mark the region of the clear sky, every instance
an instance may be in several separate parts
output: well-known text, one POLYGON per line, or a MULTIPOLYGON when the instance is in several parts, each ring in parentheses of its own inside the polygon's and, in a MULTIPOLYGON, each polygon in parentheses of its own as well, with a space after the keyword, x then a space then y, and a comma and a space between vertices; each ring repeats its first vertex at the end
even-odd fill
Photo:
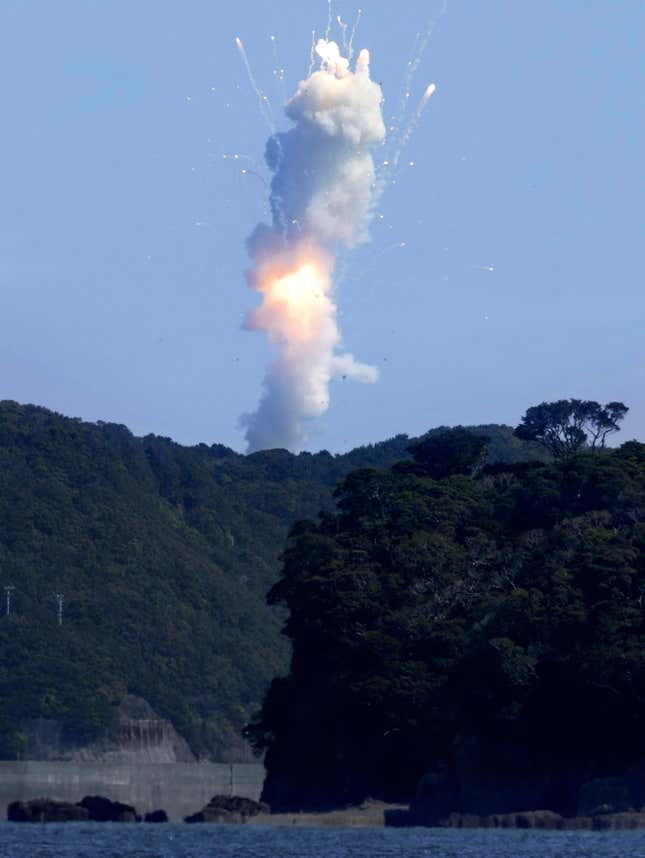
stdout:
MULTIPOLYGON (((259 81, 279 111, 281 98, 269 36, 275 35, 289 91, 306 73, 312 29, 324 30, 327 12, 325 0, 241 0, 226 4, 207 0, 4 0, 0 4, 0 397, 41 404, 69 415, 125 423, 137 434, 155 432, 185 443, 218 441, 242 449, 237 416, 256 407, 268 354, 261 335, 241 330, 242 316, 257 300, 244 283, 245 239, 267 208, 262 180, 224 153, 242 153, 261 163, 267 134, 233 42, 242 36, 259 81)), ((379 365, 382 379, 375 386, 335 381, 331 408, 312 437, 309 449, 340 450, 400 433, 418 434, 435 425, 517 422, 529 405, 566 396, 623 401, 632 408, 621 437, 645 439, 644 239, 645 5, 641 0, 490 0, 449 0, 413 87, 414 102, 432 80, 438 88, 404 158, 406 169, 384 198, 371 243, 351 256, 338 296, 345 347, 360 359, 379 365)), ((364 11, 356 45, 372 51, 372 77, 384 86, 386 114, 394 111, 415 34, 428 21, 429 0, 359 0, 364 11)), ((343 0, 336 10, 351 21, 357 6, 343 0)))

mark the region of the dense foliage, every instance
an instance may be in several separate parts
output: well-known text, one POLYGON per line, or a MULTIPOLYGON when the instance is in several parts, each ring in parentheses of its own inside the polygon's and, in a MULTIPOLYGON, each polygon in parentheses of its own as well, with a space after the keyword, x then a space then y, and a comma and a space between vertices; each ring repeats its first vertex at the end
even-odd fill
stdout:
MULTIPOLYGON (((24 749, 23 722, 36 716, 61 720, 70 739, 81 741, 97 735, 107 725, 116 704, 126 693, 141 695, 162 715, 170 719, 198 755, 220 757, 235 752, 242 727, 258 709, 270 679, 288 668, 288 645, 279 632, 283 613, 267 606, 265 596, 279 576, 279 557, 293 521, 333 509, 333 491, 337 482, 357 467, 387 467, 407 456, 408 437, 403 435, 335 457, 327 452, 293 455, 282 449, 242 456, 220 445, 184 447, 160 437, 135 438, 124 426, 69 419, 38 407, 2 402, 0 406, 0 586, 15 585, 10 616, 0 613, 0 757, 14 757, 24 749), (63 626, 57 627, 55 592, 65 594, 63 626)), ((493 460, 516 461, 527 456, 527 445, 514 437, 510 427, 479 427, 491 442, 493 460)))
POLYGON ((553 783, 621 772, 645 760, 645 446, 632 441, 615 450, 586 451, 553 461, 481 466, 483 439, 458 431, 412 444, 413 461, 385 469, 363 469, 350 474, 337 491, 338 511, 295 524, 284 558, 283 575, 269 593, 270 603, 287 605, 289 613, 284 630, 293 645, 291 673, 273 682, 260 717, 247 732, 258 747, 267 750, 268 777, 264 797, 275 807, 289 808, 355 801, 369 795, 392 799, 409 798, 424 770, 462 776, 488 753, 491 771, 522 766, 521 774, 546 772, 553 783))
POLYGON ((36 407, 2 401, 0 405, 0 586, 15 585, 10 616, 0 613, 0 757, 15 757, 24 747, 21 725, 26 718, 42 717, 62 720, 71 740, 91 739, 107 725, 115 704, 127 693, 142 695, 185 736, 196 754, 218 756, 234 750, 242 727, 258 707, 270 679, 286 668, 289 649, 279 633, 279 615, 265 604, 266 589, 277 579, 279 555, 293 520, 332 506, 332 489, 339 478, 358 465, 388 465, 405 455, 406 436, 336 457, 326 453, 294 455, 278 449, 245 457, 219 445, 186 448, 160 437, 135 438, 123 425, 82 423, 36 407), (59 591, 65 598, 63 625, 58 628, 54 596, 59 591))
POLYGON ((541 443, 554 457, 564 457, 586 448, 592 449, 605 448, 608 436, 620 431, 620 424, 629 410, 622 402, 611 402, 603 406, 592 400, 569 399, 552 402, 544 402, 528 409, 521 423, 515 430, 516 436, 521 439, 541 443))

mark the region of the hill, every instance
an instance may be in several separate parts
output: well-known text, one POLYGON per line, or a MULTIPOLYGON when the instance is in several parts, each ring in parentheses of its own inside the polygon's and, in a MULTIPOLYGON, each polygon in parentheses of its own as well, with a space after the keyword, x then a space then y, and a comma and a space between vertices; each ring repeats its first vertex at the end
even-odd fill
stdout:
MULTIPOLYGON (((220 445, 184 447, 160 436, 135 437, 122 425, 80 422, 39 407, 0 402, 0 585, 14 585, 10 614, 0 617, 0 757, 11 758, 29 751, 22 726, 30 718, 58 720, 69 743, 90 742, 111 723, 118 703, 128 694, 141 696, 186 739, 197 757, 221 759, 239 752, 240 731, 259 706, 270 680, 287 669, 289 649, 280 632, 284 611, 266 605, 265 593, 279 577, 279 558, 292 523, 334 509, 333 490, 338 481, 358 467, 386 468, 408 456, 406 435, 336 456, 326 453, 293 455, 281 449, 244 456, 220 445), (64 594, 63 624, 58 626, 55 593, 64 594)), ((528 454, 508 427, 487 427, 497 444, 497 457, 513 461, 528 454)))
POLYGON ((568 815, 575 813, 579 789, 593 778, 626 777, 645 801, 645 611, 645 445, 633 441, 611 450, 585 451, 553 461, 477 466, 488 439, 454 429, 412 445, 414 459, 383 470, 363 469, 351 473, 336 491, 337 510, 315 522, 302 521, 292 530, 281 576, 268 599, 289 609, 284 631, 294 645, 290 674, 273 681, 260 717, 248 732, 258 748, 267 751, 264 799, 275 809, 291 810, 361 802, 366 796, 392 801, 409 799, 426 771, 427 821, 436 821, 454 811, 482 814, 545 808, 568 815))

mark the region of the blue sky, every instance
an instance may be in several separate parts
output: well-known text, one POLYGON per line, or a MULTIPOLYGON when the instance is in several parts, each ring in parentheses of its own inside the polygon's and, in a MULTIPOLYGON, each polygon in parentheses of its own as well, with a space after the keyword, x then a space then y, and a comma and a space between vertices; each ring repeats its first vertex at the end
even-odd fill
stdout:
MULTIPOLYGON (((244 284, 245 239, 267 208, 263 182, 224 153, 243 153, 261 163, 267 135, 233 41, 242 36, 261 87, 280 105, 269 35, 275 34, 290 90, 306 72, 312 28, 325 29, 325 2, 239 0, 226 6, 209 0, 4 0, 0 6, 0 85, 3 119, 0 141, 0 397, 41 404, 70 415, 125 423, 137 434, 153 432, 187 443, 218 441, 242 449, 237 417, 256 407, 268 352, 262 336, 241 330, 242 317, 256 299, 244 284)), ((645 405, 643 398, 645 291, 643 287, 645 86, 643 51, 645 5, 639 0, 545 0, 531 4, 508 0, 450 0, 415 81, 414 100, 431 80, 439 87, 403 160, 408 166, 384 198, 371 243, 351 255, 338 295, 344 344, 361 359, 379 365, 382 379, 374 386, 334 382, 331 408, 312 436, 309 448, 337 451, 399 433, 418 434, 435 425, 518 421, 528 405, 568 396, 623 401, 632 408, 621 437, 645 439, 645 405)), ((415 34, 428 19, 428 0, 392 4, 362 0, 363 19, 356 43, 372 51, 372 76, 384 86, 386 114, 394 110, 415 34)), ((336 10, 351 20, 357 6, 344 2, 336 10)))

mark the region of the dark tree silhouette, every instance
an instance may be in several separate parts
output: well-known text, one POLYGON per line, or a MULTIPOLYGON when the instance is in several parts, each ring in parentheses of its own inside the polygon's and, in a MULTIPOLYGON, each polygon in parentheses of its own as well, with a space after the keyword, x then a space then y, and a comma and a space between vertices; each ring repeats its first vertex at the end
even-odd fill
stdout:
POLYGON ((460 426, 438 432, 431 432, 410 444, 407 449, 413 458, 413 462, 405 462, 396 466, 400 471, 440 479, 457 474, 472 475, 483 460, 490 439, 484 435, 460 426))
POLYGON ((603 406, 597 402, 588 400, 571 399, 545 403, 529 408, 515 431, 515 435, 522 440, 539 442, 558 458, 569 456, 585 448, 594 450, 605 448, 607 436, 621 430, 618 424, 623 420, 629 409, 622 402, 611 402, 603 406))

